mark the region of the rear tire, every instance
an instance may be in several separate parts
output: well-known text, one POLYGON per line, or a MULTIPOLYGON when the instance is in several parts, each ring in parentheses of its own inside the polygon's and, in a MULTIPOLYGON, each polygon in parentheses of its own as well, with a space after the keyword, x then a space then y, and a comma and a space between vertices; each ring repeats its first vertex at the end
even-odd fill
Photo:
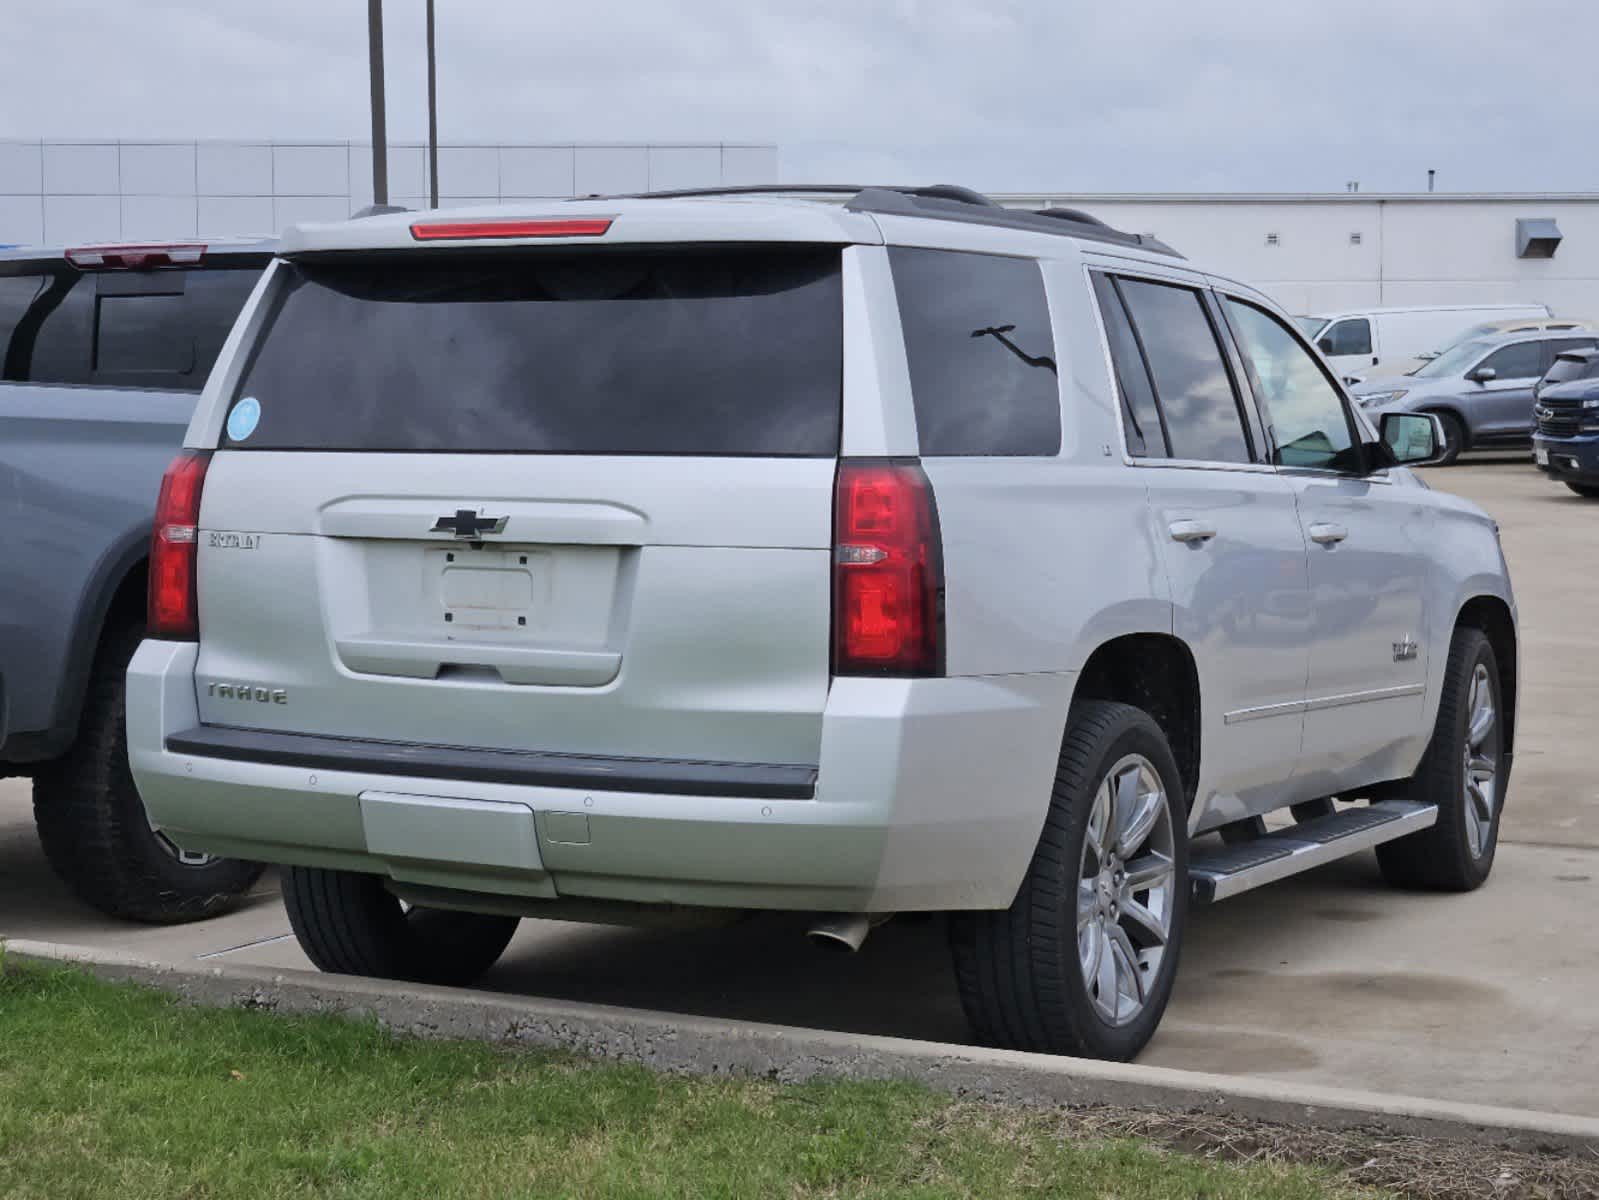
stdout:
POLYGON ((420 908, 405 909, 378 876, 312 868, 288 867, 282 871, 282 893, 291 926, 304 952, 324 972, 464 987, 476 981, 499 960, 520 922, 518 917, 420 908))
POLYGON ((1075 705, 1069 718, 1047 816, 1032 863, 1013 903, 1007 910, 951 914, 950 939, 959 992, 972 1032, 981 1043, 1003 1047, 1125 1061, 1137 1055, 1153 1035, 1169 998, 1176 973, 1188 897, 1186 825, 1181 777, 1162 730, 1147 713, 1125 704, 1089 700, 1075 705), (1110 779, 1124 784, 1133 771, 1132 786, 1106 790, 1110 779), (1154 878, 1155 886, 1137 887, 1144 878, 1154 878), (1143 820, 1128 820, 1122 813, 1142 814, 1143 820), (1151 933, 1150 918, 1165 932, 1151 933))
POLYGON ((1599 485, 1580 484, 1572 482, 1567 482, 1566 486, 1572 491, 1581 497, 1593 499, 1599 499, 1599 485))
POLYGON ((1439 418, 1443 431, 1444 443, 1442 452, 1439 456, 1437 465, 1445 466, 1454 464, 1467 446, 1467 437, 1465 427, 1459 418, 1449 413, 1432 413, 1439 418))
POLYGON ((112 917, 159 924, 179 923, 212 917, 234 909, 265 869, 261 864, 237 860, 185 855, 151 828, 128 764, 125 719, 125 680, 127 665, 142 638, 142 629, 131 625, 109 632, 99 651, 86 693, 78 737, 65 755, 37 771, 32 789, 35 823, 45 855, 58 877, 83 901, 112 917))
POLYGON ((1395 886, 1453 891, 1471 891, 1486 881, 1493 865, 1508 776, 1508 761, 1504 753, 1504 714, 1499 669, 1491 643, 1480 629, 1462 625, 1453 635, 1444 675, 1442 696, 1433 738, 1408 790, 1409 799, 1437 804, 1439 816, 1432 828, 1377 846, 1377 855, 1384 877, 1395 886))

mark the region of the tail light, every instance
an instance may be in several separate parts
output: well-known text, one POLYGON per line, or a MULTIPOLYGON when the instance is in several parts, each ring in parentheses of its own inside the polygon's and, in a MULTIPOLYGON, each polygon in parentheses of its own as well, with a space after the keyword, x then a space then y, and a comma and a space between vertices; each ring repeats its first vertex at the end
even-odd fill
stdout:
POLYGON ((207 248, 205 244, 141 244, 137 245, 103 245, 69 248, 64 253, 67 260, 80 269, 114 270, 118 269, 141 270, 162 267, 199 264, 203 259, 207 248))
POLYGON ((413 223, 410 228, 413 238, 418 241, 579 237, 603 236, 611 226, 613 218, 552 218, 504 220, 429 221, 413 223))
POLYGON ((833 577, 833 670, 836 675, 934 676, 944 673, 942 554, 934 495, 922 467, 914 461, 844 460, 839 467, 836 490, 833 577))
POLYGON ((209 452, 184 451, 171 463, 163 478, 158 497, 149 563, 148 636, 172 640, 194 640, 198 639, 197 552, 199 513, 204 478, 210 459, 209 452))

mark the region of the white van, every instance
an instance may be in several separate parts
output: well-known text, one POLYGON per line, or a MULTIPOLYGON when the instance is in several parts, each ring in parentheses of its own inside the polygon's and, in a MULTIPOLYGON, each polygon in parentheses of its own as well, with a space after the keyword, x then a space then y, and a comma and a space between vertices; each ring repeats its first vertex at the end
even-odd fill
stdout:
POLYGON ((1345 376, 1365 378, 1401 374, 1417 365, 1425 354, 1442 349, 1457 340, 1468 327, 1479 323, 1520 318, 1550 318, 1554 314, 1543 304, 1514 304, 1504 305, 1389 307, 1296 317, 1296 321, 1327 358, 1345 376))

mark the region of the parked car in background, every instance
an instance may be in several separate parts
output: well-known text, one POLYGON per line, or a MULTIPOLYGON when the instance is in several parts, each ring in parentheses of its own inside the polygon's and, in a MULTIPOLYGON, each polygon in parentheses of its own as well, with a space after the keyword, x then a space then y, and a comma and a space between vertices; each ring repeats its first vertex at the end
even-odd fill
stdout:
POLYGON ((522 915, 578 920, 731 919, 752 909, 806 912, 813 938, 853 948, 893 912, 947 912, 956 983, 976 1037, 1019 1048, 1127 1059, 1148 1041, 1171 992, 1188 909, 1373 846, 1393 883, 1465 891, 1488 879, 1513 749, 1517 648, 1514 601, 1493 521, 1405 468, 1436 453, 1437 418, 1395 411, 1371 427, 1293 323, 1255 289, 1208 274, 1157 244, 1066 210, 1014 212, 962 188, 842 190, 841 205, 757 193, 616 197, 394 216, 293 230, 214 373, 162 492, 151 633, 129 668, 130 759, 153 820, 182 847, 284 862, 284 902, 301 947, 324 970, 464 984, 498 960, 522 915))
POLYGON ((1370 308, 1294 318, 1300 327, 1344 377, 1358 379, 1401 374, 1420 364, 1422 355, 1454 342, 1469 326, 1483 322, 1553 316, 1545 304, 1506 304, 1496 305, 1424 306, 1370 308))
POLYGON ((1535 390, 1536 427, 1533 441, 1534 459, 1539 468, 1585 498, 1599 498, 1599 348, 1562 352, 1535 390))
POLYGON ((1452 462, 1467 450, 1522 449, 1531 445, 1534 388, 1561 352, 1599 346, 1599 334, 1545 332, 1528 334, 1496 334, 1461 343, 1404 376, 1364 381, 1351 390, 1372 417, 1397 410, 1438 414, 1443 426, 1446 445, 1443 462, 1452 462))
POLYGON ((149 825, 128 769, 124 730, 124 670, 145 629, 151 524, 163 471, 180 440, 211 367, 272 251, 268 242, 205 243, 0 251, 0 662, 0 775, 32 776, 36 825, 49 863, 82 899, 112 915, 147 921, 175 921, 210 915, 230 906, 259 875, 260 866, 183 851, 149 825))

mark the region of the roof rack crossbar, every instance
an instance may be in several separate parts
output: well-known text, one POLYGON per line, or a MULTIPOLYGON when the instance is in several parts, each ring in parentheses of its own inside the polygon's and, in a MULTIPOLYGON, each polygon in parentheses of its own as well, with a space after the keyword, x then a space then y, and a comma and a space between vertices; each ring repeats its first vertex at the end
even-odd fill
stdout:
POLYGON ((804 195, 845 196, 844 208, 855 212, 913 216, 1013 228, 1134 247, 1179 258, 1184 256, 1153 237, 1119 231, 1083 211, 1059 207, 1033 211, 1007 208, 978 192, 957 185, 943 184, 920 187, 866 186, 843 184, 756 184, 666 190, 608 196, 589 196, 582 199, 668 199, 752 195, 804 195))

